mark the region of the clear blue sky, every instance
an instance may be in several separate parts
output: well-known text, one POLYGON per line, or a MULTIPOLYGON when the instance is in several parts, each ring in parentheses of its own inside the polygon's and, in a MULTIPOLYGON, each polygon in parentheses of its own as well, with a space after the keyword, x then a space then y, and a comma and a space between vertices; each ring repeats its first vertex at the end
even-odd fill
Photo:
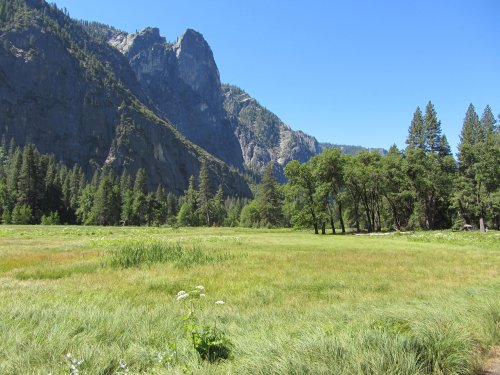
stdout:
POLYGON ((466 108, 472 102, 480 116, 486 104, 491 106, 496 116, 500 111, 500 0, 422 0, 416 1, 382 0, 330 1, 326 0, 288 1, 254 0, 250 1, 218 0, 144 0, 138 1, 98 0, 55 0, 58 6, 67 8, 72 17, 104 22, 131 33, 148 26, 157 26, 168 41, 174 41, 187 28, 192 28, 202 33, 212 48, 223 82, 237 85, 245 90, 294 129, 300 129, 322 141, 386 148, 394 143, 403 148, 410 120, 417 105, 423 108, 430 99, 433 103, 455 153, 466 108))

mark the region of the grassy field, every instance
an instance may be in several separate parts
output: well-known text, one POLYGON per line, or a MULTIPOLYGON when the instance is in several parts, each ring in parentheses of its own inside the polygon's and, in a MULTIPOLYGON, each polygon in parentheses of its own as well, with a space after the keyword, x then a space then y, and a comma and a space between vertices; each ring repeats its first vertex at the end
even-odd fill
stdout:
POLYGON ((73 360, 80 374, 140 373, 153 374, 476 374, 488 348, 500 342, 500 234, 492 232, 486 234, 439 232, 384 236, 315 236, 307 232, 284 230, 129 228, 2 226, 0 230, 0 374, 68 374, 73 360), (198 324, 211 326, 224 337, 231 352, 229 360, 210 362, 201 358, 190 340, 194 327, 187 333, 185 316, 193 310, 198 324), (176 300, 180 289, 190 293, 189 297, 176 300), (196 289, 199 284, 205 286, 204 292, 196 289))

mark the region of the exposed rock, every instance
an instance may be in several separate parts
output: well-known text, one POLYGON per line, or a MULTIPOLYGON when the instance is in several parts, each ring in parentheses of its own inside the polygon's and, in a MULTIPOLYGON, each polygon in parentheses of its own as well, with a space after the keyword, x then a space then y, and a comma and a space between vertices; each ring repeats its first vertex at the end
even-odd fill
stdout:
POLYGON ((232 122, 239 140, 245 164, 247 168, 261 174, 265 165, 271 162, 280 180, 284 181, 283 170, 285 165, 292 160, 304 162, 320 152, 319 144, 315 138, 300 131, 294 131, 280 120, 277 116, 262 106, 245 92, 235 86, 223 85, 224 101, 224 106, 232 122))
POLYGON ((174 44, 167 43, 156 28, 147 28, 136 34, 130 35, 119 33, 109 40, 110 45, 115 46, 126 56, 142 88, 161 115, 170 120, 178 130, 190 140, 227 163, 241 170, 243 169, 243 160, 238 141, 224 111, 219 74, 211 49, 201 34, 189 28, 174 44))

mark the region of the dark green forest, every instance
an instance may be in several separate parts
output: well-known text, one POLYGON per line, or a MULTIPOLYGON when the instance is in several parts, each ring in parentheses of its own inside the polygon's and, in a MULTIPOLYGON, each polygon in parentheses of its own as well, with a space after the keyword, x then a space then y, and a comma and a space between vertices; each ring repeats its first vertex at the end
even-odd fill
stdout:
POLYGON ((85 176, 82 166, 68 167, 53 156, 39 153, 34 145, 16 146, 14 139, 8 145, 4 138, 0 147, 0 212, 3 224, 153 225, 190 226, 303 227, 314 229, 315 233, 345 233, 350 228, 356 231, 368 231, 462 228, 469 225, 484 231, 487 227, 498 229, 500 224, 500 140, 499 129, 490 107, 486 107, 480 119, 471 103, 465 115, 456 160, 453 155, 441 127, 433 104, 429 102, 423 112, 417 107, 410 125, 405 150, 400 150, 394 145, 384 157, 377 151, 363 151, 353 156, 344 154, 337 148, 328 149, 304 163, 293 161, 286 166, 285 172, 288 182, 282 185, 277 183, 271 167, 267 167, 259 185, 255 186, 255 200, 225 196, 222 187, 211 186, 207 165, 203 163, 199 176, 191 176, 185 195, 177 196, 160 186, 154 191, 148 191, 148 178, 142 168, 134 175, 125 172, 119 176, 105 168, 97 168, 92 176, 85 176))

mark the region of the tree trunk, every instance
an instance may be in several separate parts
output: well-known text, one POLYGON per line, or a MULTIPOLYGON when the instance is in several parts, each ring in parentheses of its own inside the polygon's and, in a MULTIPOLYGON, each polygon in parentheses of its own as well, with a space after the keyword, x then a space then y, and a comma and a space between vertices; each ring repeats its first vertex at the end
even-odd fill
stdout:
POLYGON ((326 233, 326 224, 323 220, 322 225, 322 235, 325 235, 326 233))
POLYGON ((340 201, 338 202, 337 203, 339 217, 341 228, 343 235, 345 232, 345 227, 343 218, 342 209, 342 204, 340 201))
POLYGON ((332 231, 332 234, 335 234, 336 232, 334 224, 334 222, 333 218, 330 218, 330 223, 332 231))
POLYGON ((484 219, 482 215, 479 219, 479 222, 480 232, 483 233, 485 232, 485 228, 484 219))
POLYGON ((316 221, 313 225, 314 225, 314 230, 315 234, 319 234, 318 227, 318 225, 316 221))
POLYGON ((481 203, 480 188, 481 190, 481 182, 479 182, 478 190, 477 195, 477 203, 479 207, 480 211, 479 224, 481 234, 485 232, 484 215, 481 203))

